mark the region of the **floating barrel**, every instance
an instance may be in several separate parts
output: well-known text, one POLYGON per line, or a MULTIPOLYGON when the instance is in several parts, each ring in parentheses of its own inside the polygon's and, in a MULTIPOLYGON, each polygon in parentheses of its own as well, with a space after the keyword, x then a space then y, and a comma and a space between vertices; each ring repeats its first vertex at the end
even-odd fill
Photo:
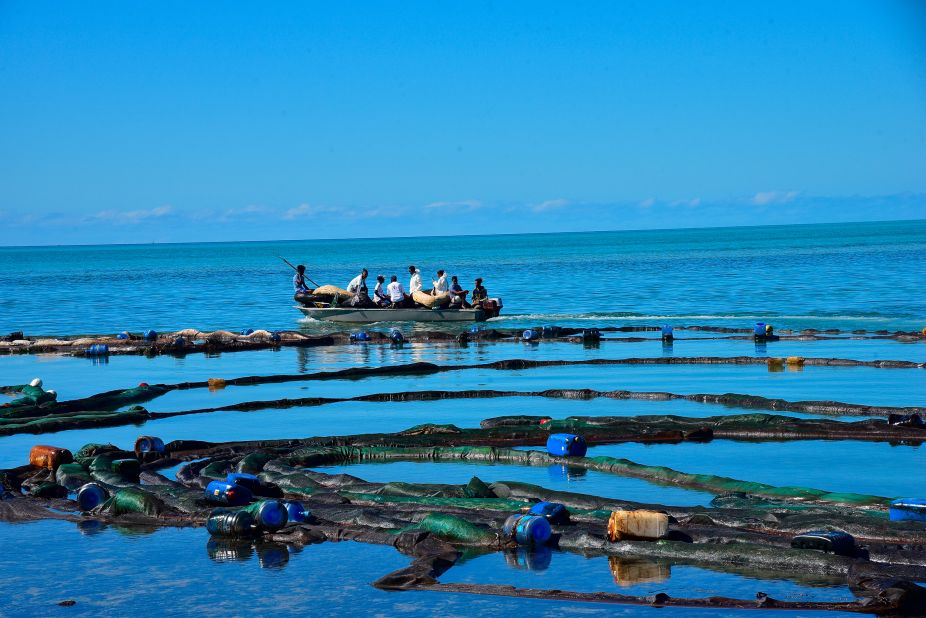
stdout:
POLYGON ((148 329, 143 332, 143 338, 147 341, 153 341, 157 339, 158 333, 152 329, 148 329))
POLYGON ((352 342, 365 342, 370 340, 370 335, 366 331, 362 331, 357 333, 351 333, 348 339, 352 342))
POLYGON ((243 336, 248 336, 254 333, 254 329, 248 328, 249 329, 242 330, 240 334, 243 336))
POLYGON ((522 334, 522 339, 526 341, 533 341, 539 339, 541 336, 541 332, 536 329, 525 329, 522 334))
POLYGON ((214 391, 224 389, 226 385, 226 380, 221 378, 208 378, 207 382, 207 386, 210 391, 214 391))
POLYGON ((663 340, 672 340, 674 337, 673 327, 670 325, 664 325, 661 329, 661 335, 663 340))
POLYGON ((269 531, 275 531, 285 526, 288 521, 288 512, 286 507, 282 501, 273 499, 259 501, 250 506, 246 509, 253 515, 255 523, 259 528, 269 531))
POLYGON ((558 433, 549 435, 547 440, 546 447, 549 454, 556 456, 566 456, 583 457, 587 451, 587 446, 584 438, 573 434, 558 433))
POLYGON ((551 326, 542 326, 541 333, 543 338, 555 338, 560 336, 562 328, 558 326, 553 325, 551 326))
POLYGON ((926 498, 901 498, 891 502, 889 508, 889 518, 893 521, 926 521, 926 498))
POLYGON ((187 341, 183 336, 179 336, 174 339, 173 343, 173 347, 178 348, 182 348, 186 346, 187 345, 187 341))
POLYGON ((626 539, 653 540, 664 537, 668 531, 668 515, 661 512, 646 510, 620 510, 612 512, 608 522, 607 533, 609 541, 614 542, 626 539))
POLYGON ((248 488, 235 484, 214 480, 209 483, 204 491, 204 495, 207 501, 234 506, 238 506, 247 504, 252 501, 253 497, 252 493, 248 488))
POLYGON ((271 334, 270 338, 272 342, 277 343, 281 342, 282 338, 280 333, 276 331, 275 331, 271 334))
POLYGON ((550 524, 546 518, 542 516, 514 514, 510 516, 505 522, 503 526, 503 535, 521 545, 543 545, 548 541, 552 533, 550 524))
POLYGON ((84 351, 87 356, 104 356, 109 354, 109 348, 107 344, 93 344, 84 351))
POLYGON ((163 440, 157 437, 149 436, 141 436, 135 441, 134 451, 138 454, 149 452, 156 452, 161 453, 165 451, 165 446, 163 440))
POLYGON ((97 483, 86 483, 77 490, 76 500, 81 510, 88 511, 93 509, 106 500, 109 496, 108 491, 97 483))
POLYGON ((116 337, 117 339, 122 340, 128 340, 131 338, 129 333, 126 331, 121 331, 123 332, 118 333, 116 337))
POLYGON ((239 472, 227 473, 226 482, 230 484, 236 484, 247 488, 253 491, 257 489, 261 486, 261 482, 256 475, 239 472))
POLYGON ((394 328, 390 331, 389 336, 390 340, 394 343, 399 344, 403 343, 405 340, 403 334, 398 328, 394 328))
POLYGON ((66 449, 52 446, 42 445, 36 445, 31 448, 30 452, 29 461, 31 465, 52 470, 56 470, 60 464, 73 463, 73 457, 70 451, 66 449))
POLYGON ((300 502, 291 500, 285 500, 284 504, 286 508, 288 516, 288 521, 292 523, 298 523, 306 521, 312 515, 309 511, 305 509, 304 505, 300 502))
POLYGON ((596 328, 592 328, 590 329, 584 329, 582 332, 582 337, 584 341, 599 341, 601 337, 600 331, 596 328))
POLYGON ((528 512, 529 515, 543 516, 552 524, 564 524, 569 522, 569 513, 565 506, 559 503, 547 502, 538 502, 532 506, 528 512))
POLYGON ((253 515, 247 511, 229 511, 222 509, 215 509, 208 518, 206 527, 210 535, 219 536, 245 536, 253 534, 255 525, 255 520, 253 515))
POLYGON ((800 534, 794 537, 791 542, 791 547, 797 549, 809 549, 827 552, 845 556, 852 556, 855 552, 855 541, 853 537, 847 533, 840 531, 832 531, 818 530, 800 534))
POLYGON ((764 338, 766 335, 766 326, 764 322, 757 322, 754 326, 754 337, 760 337, 764 338))

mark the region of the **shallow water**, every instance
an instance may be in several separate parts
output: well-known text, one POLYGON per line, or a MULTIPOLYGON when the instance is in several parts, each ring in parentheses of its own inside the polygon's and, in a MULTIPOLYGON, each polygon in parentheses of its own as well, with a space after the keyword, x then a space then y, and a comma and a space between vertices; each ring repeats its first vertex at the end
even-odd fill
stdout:
POLYGON ((653 504, 662 504, 678 506, 707 506, 715 496, 710 493, 657 484, 633 478, 628 478, 606 473, 559 465, 543 466, 530 466, 453 461, 446 462, 416 461, 392 461, 394 462, 348 464, 333 466, 322 466, 311 469, 331 474, 345 473, 373 482, 400 481, 414 483, 435 483, 466 484, 475 475, 487 483, 502 481, 515 481, 541 485, 549 489, 596 495, 609 498, 653 504))
MULTIPOLYGON (((4 616, 93 617, 103 615, 147 615, 155 609, 160 616, 225 616, 293 614, 353 615, 362 607, 364 616, 391 616, 399 614, 462 617, 494 614, 513 615, 528 613, 533 616, 556 618, 576 611, 588 616, 640 615, 644 613, 684 616, 717 616, 717 611, 661 610, 625 606, 422 592, 389 593, 368 585, 390 571, 406 566, 411 560, 389 547, 348 542, 313 545, 298 551, 282 546, 239 552, 243 560, 232 559, 232 552, 217 553, 215 560, 207 550, 208 534, 202 529, 165 529, 149 532, 137 528, 83 527, 67 522, 47 521, 36 523, 0 526, 0 569, 5 574, 0 580, 4 616), (58 601, 75 600, 73 607, 59 607, 58 601)), ((522 573, 486 556, 459 566, 459 577, 525 577, 522 573)), ((623 591, 607 580, 608 564, 588 560, 592 568, 577 571, 601 581, 601 589, 623 591)), ((724 577, 707 571, 690 575, 691 584, 722 581, 728 589, 736 586, 737 576, 724 577)), ((557 569, 574 561, 569 555, 558 554, 549 569, 557 569)), ((807 588, 811 595, 838 595, 839 589, 807 588)), ((672 579, 685 576, 689 568, 673 567, 672 579)), ((792 584, 788 589, 800 593, 803 589, 792 584)), ((450 570, 443 580, 455 581, 450 570)), ((752 583, 746 581, 741 589, 747 590, 752 583)), ((573 577, 569 583, 583 585, 573 577)))

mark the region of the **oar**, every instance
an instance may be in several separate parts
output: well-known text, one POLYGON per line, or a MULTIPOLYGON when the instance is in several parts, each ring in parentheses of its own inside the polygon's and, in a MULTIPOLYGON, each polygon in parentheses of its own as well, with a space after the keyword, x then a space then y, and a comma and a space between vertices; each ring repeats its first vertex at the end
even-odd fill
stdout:
MULTIPOLYGON (((281 256, 276 256, 288 265, 295 271, 298 273, 298 269, 292 264, 287 260, 281 256)), ((307 277, 303 274, 303 277, 314 285, 316 286, 316 288, 320 287, 319 284, 318 284, 311 279, 307 277)))

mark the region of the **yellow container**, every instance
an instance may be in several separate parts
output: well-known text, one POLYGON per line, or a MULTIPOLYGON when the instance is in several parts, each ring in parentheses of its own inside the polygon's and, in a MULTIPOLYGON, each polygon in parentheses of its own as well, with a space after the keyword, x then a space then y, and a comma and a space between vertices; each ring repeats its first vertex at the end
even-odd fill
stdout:
POLYGON ((607 533, 609 541, 614 542, 627 539, 646 540, 653 540, 665 537, 668 531, 668 515, 660 512, 647 510, 637 510, 631 511, 619 510, 612 512, 608 522, 607 533))
POLYGON ((785 359, 778 357, 768 357, 767 362, 768 372, 783 372, 785 365, 785 359))
POLYGON ((793 366, 800 366, 804 365, 805 361, 804 357, 796 356, 789 356, 786 360, 787 364, 793 366))
POLYGON ((224 389, 226 385, 226 380, 219 378, 209 378, 207 383, 209 391, 214 391, 224 389))

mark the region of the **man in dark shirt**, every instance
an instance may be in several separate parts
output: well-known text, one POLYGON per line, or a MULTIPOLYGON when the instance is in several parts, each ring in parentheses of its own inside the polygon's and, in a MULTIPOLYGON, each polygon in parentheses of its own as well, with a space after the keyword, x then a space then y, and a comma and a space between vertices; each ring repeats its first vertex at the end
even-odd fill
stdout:
POLYGON ((481 306, 481 303, 488 298, 486 288, 482 286, 483 278, 475 278, 475 285, 472 291, 472 298, 473 306, 481 306))

